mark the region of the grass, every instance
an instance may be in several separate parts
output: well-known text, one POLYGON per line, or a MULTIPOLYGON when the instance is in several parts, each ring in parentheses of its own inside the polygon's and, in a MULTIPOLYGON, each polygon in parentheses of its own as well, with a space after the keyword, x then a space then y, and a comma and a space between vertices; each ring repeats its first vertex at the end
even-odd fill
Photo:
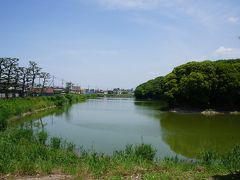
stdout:
POLYGON ((49 139, 47 134, 43 131, 39 132, 34 132, 30 129, 26 128, 8 128, 6 123, 8 119, 14 116, 18 116, 26 112, 33 112, 40 109, 55 106, 63 107, 64 105, 86 100, 89 96, 69 95, 59 96, 28 98, 22 99, 0 100, 0 132, 0 177, 8 174, 24 176, 25 175, 34 175, 38 174, 45 175, 53 173, 60 173, 69 174, 78 179, 121 179, 125 178, 129 179, 133 178, 152 179, 202 179, 215 176, 232 178, 233 177, 239 178, 240 170, 240 149, 239 145, 224 154, 219 154, 210 151, 206 151, 199 155, 199 160, 195 161, 181 160, 176 157, 172 158, 156 159, 155 156, 156 150, 150 145, 143 144, 137 145, 129 145, 123 150, 113 152, 112 156, 81 150, 80 154, 75 152, 75 145, 67 142, 57 137, 49 139))
POLYGON ((34 112, 42 109, 46 109, 52 107, 61 107, 70 104, 86 100, 90 96, 81 95, 67 94, 65 95, 61 95, 45 97, 29 97, 25 98, 5 99, 0 99, 0 131, 6 129, 8 120, 13 117, 20 116, 24 113, 34 113, 34 112))
POLYGON ((193 161, 181 160, 176 157, 175 158, 155 159, 155 151, 150 145, 142 144, 133 146, 133 145, 126 146, 124 150, 114 152, 112 156, 81 150, 80 154, 76 154, 74 145, 56 137, 49 139, 45 132, 41 132, 35 133, 31 130, 26 128, 10 128, 5 131, 0 133, 0 175, 8 174, 17 175, 34 175, 39 174, 44 175, 56 172, 59 172, 71 175, 78 178, 107 179, 118 179, 135 177, 140 177, 143 179, 171 179, 175 178, 184 179, 195 179, 208 178, 215 175, 222 175, 239 173, 240 167, 240 147, 236 146, 233 150, 223 155, 214 154, 209 152, 202 153, 200 161, 193 161))

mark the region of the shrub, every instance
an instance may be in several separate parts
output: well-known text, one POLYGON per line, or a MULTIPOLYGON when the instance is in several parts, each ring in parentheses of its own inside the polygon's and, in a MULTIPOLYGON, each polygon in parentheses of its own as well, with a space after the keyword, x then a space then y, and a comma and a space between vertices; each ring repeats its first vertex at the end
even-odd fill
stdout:
POLYGON ((42 131, 39 133, 38 134, 38 139, 40 144, 45 145, 46 143, 47 137, 48 139, 48 134, 46 132, 42 131))
POLYGON ((69 151, 74 152, 75 148, 75 144, 71 143, 67 143, 67 148, 66 146, 67 151, 69 151))
POLYGON ((156 151, 151 145, 145 144, 140 144, 142 145, 138 145, 134 147, 135 156, 141 158, 145 160, 153 161, 156 153, 156 151))
POLYGON ((50 144, 52 148, 56 149, 60 149, 61 145, 61 138, 56 137, 52 137, 54 138, 51 138, 50 142, 52 143, 50 144))
POLYGON ((0 117, 0 131, 2 131, 6 130, 7 126, 7 120, 4 118, 0 117))
POLYGON ((223 155, 222 161, 223 165, 228 169, 230 173, 235 174, 240 173, 240 146, 237 146, 235 147, 228 153, 224 156, 223 155))
POLYGON ((218 157, 217 153, 216 153, 212 151, 204 151, 201 156, 201 158, 204 164, 210 165, 211 164, 215 161, 218 157))
POLYGON ((55 96, 54 103, 56 106, 63 106, 68 103, 68 99, 64 96, 60 95, 56 95, 58 96, 55 96))

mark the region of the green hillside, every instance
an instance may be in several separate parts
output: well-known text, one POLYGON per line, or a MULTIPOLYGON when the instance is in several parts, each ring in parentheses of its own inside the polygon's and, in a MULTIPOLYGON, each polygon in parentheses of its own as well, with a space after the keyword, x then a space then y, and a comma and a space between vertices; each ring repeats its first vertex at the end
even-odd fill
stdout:
POLYGON ((202 62, 191 62, 181 65, 177 67, 170 73, 165 76, 159 77, 155 79, 149 81, 138 86, 135 91, 135 98, 140 99, 161 100, 167 102, 170 107, 184 106, 188 106, 198 108, 213 108, 225 110, 232 109, 239 109, 240 105, 240 59, 234 59, 232 60, 204 61, 202 62))

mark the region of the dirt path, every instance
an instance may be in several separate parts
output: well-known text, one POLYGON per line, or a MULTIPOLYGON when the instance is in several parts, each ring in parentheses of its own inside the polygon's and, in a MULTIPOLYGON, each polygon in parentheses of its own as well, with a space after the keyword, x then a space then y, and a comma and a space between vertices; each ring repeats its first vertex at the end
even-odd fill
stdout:
POLYGON ((0 180, 69 180, 73 179, 73 177, 68 175, 53 174, 55 175, 39 176, 28 176, 22 177, 14 176, 10 176, 0 177, 0 180))

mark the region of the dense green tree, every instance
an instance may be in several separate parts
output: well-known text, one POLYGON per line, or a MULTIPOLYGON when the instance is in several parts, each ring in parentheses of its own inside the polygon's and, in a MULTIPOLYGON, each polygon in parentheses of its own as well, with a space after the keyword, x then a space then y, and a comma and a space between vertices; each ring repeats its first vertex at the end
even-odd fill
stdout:
POLYGON ((135 93, 136 98, 143 99, 163 100, 169 104, 169 106, 173 107, 182 105, 201 108, 222 108, 224 109, 229 108, 240 109, 240 59, 235 59, 233 60, 205 61, 203 62, 190 62, 177 67, 173 71, 167 75, 163 77, 159 77, 140 85, 136 88, 135 93))
POLYGON ((17 94, 22 97, 26 96, 31 94, 31 89, 35 87, 35 82, 36 78, 42 79, 42 85, 38 85, 43 88, 46 87, 47 83, 50 78, 50 74, 41 72, 41 68, 39 67, 38 66, 36 62, 30 61, 28 67, 19 67, 18 63, 20 59, 14 58, 0 58, 0 95, 5 94, 6 99, 7 98, 12 97, 16 97, 17 94))
POLYGON ((31 87, 33 88, 35 84, 35 80, 39 75, 40 77, 40 73, 41 69, 36 62, 32 61, 30 61, 29 64, 29 68, 31 76, 31 87))

